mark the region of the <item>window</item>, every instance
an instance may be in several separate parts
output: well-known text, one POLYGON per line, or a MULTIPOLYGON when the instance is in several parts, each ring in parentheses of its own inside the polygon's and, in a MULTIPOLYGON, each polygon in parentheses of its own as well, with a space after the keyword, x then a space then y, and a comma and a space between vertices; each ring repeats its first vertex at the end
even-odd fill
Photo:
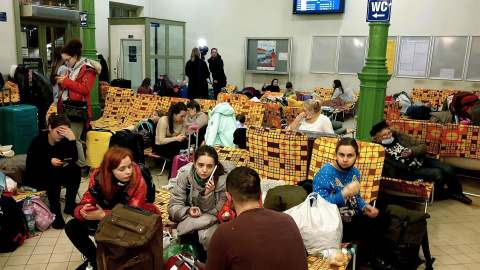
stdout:
POLYGON ((110 18, 121 17, 138 17, 138 8, 134 7, 135 6, 130 6, 114 5, 110 4, 110 18))

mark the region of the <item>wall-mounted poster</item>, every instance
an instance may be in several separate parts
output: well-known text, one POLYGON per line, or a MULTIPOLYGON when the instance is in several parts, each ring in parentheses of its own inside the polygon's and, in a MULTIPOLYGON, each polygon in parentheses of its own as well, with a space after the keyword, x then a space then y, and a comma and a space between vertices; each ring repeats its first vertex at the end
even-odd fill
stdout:
POLYGON ((276 41, 264 41, 260 40, 258 41, 257 52, 257 70, 271 70, 271 71, 275 70, 276 45, 276 41))

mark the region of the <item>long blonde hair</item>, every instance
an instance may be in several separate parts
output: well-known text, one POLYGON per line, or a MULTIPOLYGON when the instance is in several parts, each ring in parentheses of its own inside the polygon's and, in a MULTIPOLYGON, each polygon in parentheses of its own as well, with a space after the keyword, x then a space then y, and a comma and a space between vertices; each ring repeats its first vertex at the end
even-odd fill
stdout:
POLYGON ((191 55, 191 61, 194 61, 196 57, 197 58, 200 58, 200 50, 196 47, 195 46, 192 50, 191 55))

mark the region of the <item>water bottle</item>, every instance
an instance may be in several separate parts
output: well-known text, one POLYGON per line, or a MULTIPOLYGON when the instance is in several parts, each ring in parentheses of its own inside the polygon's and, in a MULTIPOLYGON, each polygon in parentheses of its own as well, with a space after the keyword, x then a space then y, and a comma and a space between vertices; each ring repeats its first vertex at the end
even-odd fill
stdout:
POLYGON ((24 214, 27 221, 28 228, 30 235, 33 235, 35 232, 35 218, 33 214, 34 212, 34 206, 31 200, 30 196, 27 196, 23 204, 23 208, 22 209, 24 214))
POLYGON ((93 267, 92 267, 90 262, 88 262, 88 267, 87 265, 86 270, 93 270, 93 267))
POLYGON ((31 187, 27 186, 22 186, 20 189, 22 193, 33 193, 37 192, 37 190, 31 187))

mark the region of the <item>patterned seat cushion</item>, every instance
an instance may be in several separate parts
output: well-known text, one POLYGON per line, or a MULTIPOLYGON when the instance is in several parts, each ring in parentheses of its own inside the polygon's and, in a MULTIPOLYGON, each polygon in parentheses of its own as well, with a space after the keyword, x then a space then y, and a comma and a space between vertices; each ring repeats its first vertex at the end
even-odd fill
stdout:
POLYGON ((388 123, 395 120, 399 120, 400 118, 401 106, 399 102, 391 101, 385 101, 384 112, 384 114, 383 119, 388 123))
MULTIPOLYGON (((381 145, 364 142, 357 142, 359 148, 360 154, 354 166, 359 169, 360 173, 361 190, 360 190, 362 198, 368 203, 371 201, 377 200, 383 166, 385 158, 385 153, 384 149, 381 145)), ((316 173, 325 165, 336 160, 335 148, 339 139, 321 137, 315 140, 313 148, 308 176, 308 180, 313 180, 316 173)))
POLYGON ((158 104, 159 97, 154 95, 140 94, 136 94, 132 99, 130 104, 130 112, 125 119, 123 123, 109 127, 108 129, 112 131, 119 131, 123 129, 127 128, 132 125, 135 126, 141 121, 149 117, 153 112, 157 108, 158 104))
MULTIPOLYGON (((10 81, 8 81, 4 84, 3 88, 10 88, 11 90, 11 100, 10 97, 10 91, 4 91, 3 94, 3 102, 8 104, 8 103, 12 102, 13 103, 20 102, 20 94, 19 90, 18 85, 10 81)), ((2 101, 2 94, 0 94, 0 104, 2 101)))
POLYGON ((283 108, 282 107, 283 111, 287 126, 291 125, 295 119, 303 110, 301 107, 285 107, 287 108, 283 108))
POLYGON ((436 155, 440 154, 440 149, 442 141, 442 125, 437 123, 432 123, 425 121, 413 120, 396 120, 389 123, 392 130, 400 132, 403 132, 412 137, 416 140, 423 142, 427 145, 427 151, 429 154, 436 155))
POLYGON ((199 103, 200 107, 200 111, 205 112, 211 111, 217 104, 217 100, 199 99, 194 99, 199 103))
POLYGON ((262 125, 265 111, 265 105, 264 103, 254 102, 245 102, 235 101, 230 104, 234 110, 236 116, 239 114, 244 114, 246 118, 245 124, 248 126, 255 126, 259 127, 262 125))
POLYGON ((219 93, 219 94, 217 97, 217 103, 228 102, 226 103, 232 104, 235 102, 245 103, 249 102, 249 98, 245 95, 239 94, 223 93, 219 93))
POLYGON ((265 108, 265 113, 263 119, 263 125, 267 125, 276 128, 282 128, 281 123, 281 117, 279 105, 274 103, 265 103, 266 109, 265 108))
POLYGON ((219 160, 222 161, 226 161, 235 163, 237 167, 243 166, 247 166, 247 160, 248 154, 246 150, 244 149, 235 148, 218 146, 215 148, 219 156, 219 160))
POLYGON ((55 103, 52 103, 49 108, 46 115, 46 121, 48 124, 48 120, 49 116, 53 113, 56 113, 57 111, 57 107, 53 104, 55 103))
POLYGON ((90 123, 93 128, 103 128, 107 129, 111 127, 119 124, 123 122, 128 113, 130 107, 130 103, 133 95, 133 91, 131 89, 127 89, 115 87, 105 86, 108 90, 107 95, 105 99, 105 105, 103 114, 101 118, 90 123))
POLYGON ((170 199, 171 192, 170 190, 166 190, 160 189, 161 190, 156 190, 155 199, 154 205, 160 210, 162 218, 163 226, 163 230, 169 232, 167 231, 171 228, 176 228, 177 224, 174 222, 169 220, 169 216, 167 210, 170 199))
POLYGON ((385 191, 395 192, 397 193, 406 194, 417 197, 422 201, 428 200, 429 199, 434 185, 427 182, 420 183, 398 179, 395 179, 386 177, 382 177, 380 184, 380 190, 385 191))
POLYGON ((227 93, 231 93, 237 90, 237 86, 235 85, 227 85, 221 89, 225 89, 223 90, 227 91, 227 93))
POLYGON ((298 132, 287 130, 263 128, 251 126, 247 132, 247 150, 249 154, 248 165, 259 173, 262 179, 272 179, 285 180, 286 183, 291 185, 307 179, 308 153, 308 139, 305 134, 298 132))
POLYGON ((432 109, 433 108, 437 108, 439 107, 440 97, 440 93, 439 91, 434 89, 414 88, 411 94, 411 98, 414 103, 419 101, 423 101, 423 102, 427 101, 431 102, 432 109))
POLYGON ((314 88, 313 92, 318 94, 315 98, 321 101, 331 100, 332 98, 333 93, 333 89, 327 89, 319 87, 315 88, 314 88))
POLYGON ((471 126, 452 124, 448 124, 445 126, 443 126, 441 138, 442 138, 440 156, 447 157, 462 157, 467 158, 480 159, 480 149, 479 144, 480 126, 471 126))

